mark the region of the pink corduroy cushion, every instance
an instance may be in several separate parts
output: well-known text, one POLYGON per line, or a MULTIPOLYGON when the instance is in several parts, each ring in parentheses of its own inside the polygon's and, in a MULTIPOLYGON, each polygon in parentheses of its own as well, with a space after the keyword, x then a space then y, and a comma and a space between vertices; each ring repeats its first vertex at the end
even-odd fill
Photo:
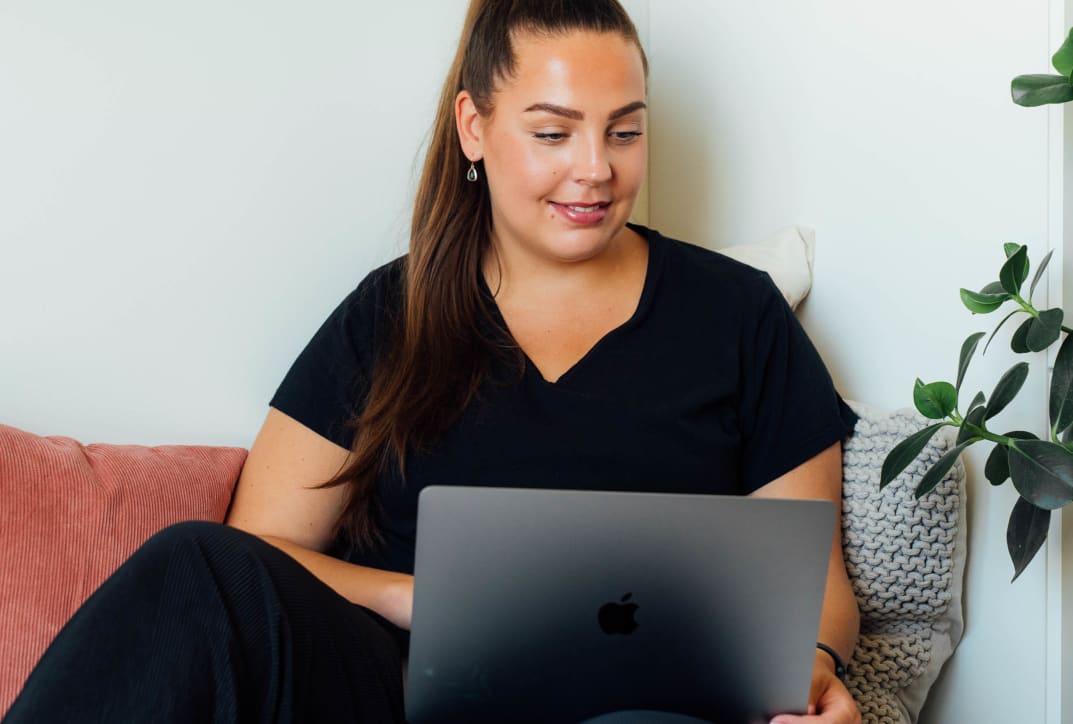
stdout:
POLYGON ((81 603, 148 537, 173 522, 192 519, 222 521, 247 452, 243 448, 198 446, 83 445, 71 438, 38 436, 0 424, 0 717, 5 713, 48 644, 81 603))

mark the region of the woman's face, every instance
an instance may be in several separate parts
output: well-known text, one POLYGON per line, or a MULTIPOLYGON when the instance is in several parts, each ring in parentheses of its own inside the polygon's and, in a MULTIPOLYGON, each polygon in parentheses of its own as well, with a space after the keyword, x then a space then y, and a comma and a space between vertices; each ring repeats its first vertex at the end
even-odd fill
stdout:
POLYGON ((494 108, 491 118, 482 118, 473 111, 467 116, 460 102, 459 127, 466 154, 482 159, 491 197, 494 239, 502 248, 558 262, 582 261, 599 255, 625 227, 642 184, 647 164, 645 92, 646 82, 640 51, 632 42, 615 33, 576 32, 554 37, 515 35, 514 48, 517 60, 515 76, 502 81, 492 100, 494 108), (476 132, 467 139, 467 129, 476 132))

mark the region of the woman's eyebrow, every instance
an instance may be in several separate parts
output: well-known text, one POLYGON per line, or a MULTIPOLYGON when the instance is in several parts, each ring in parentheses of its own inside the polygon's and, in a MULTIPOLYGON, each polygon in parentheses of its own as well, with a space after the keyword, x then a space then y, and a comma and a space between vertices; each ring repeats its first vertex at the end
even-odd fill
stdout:
MULTIPOLYGON (((564 117, 573 120, 580 121, 584 120, 584 114, 580 111, 549 103, 536 103, 526 108, 524 113, 541 111, 564 117)), ((647 108, 646 104, 641 101, 635 101, 611 112, 608 119, 613 121, 635 111, 647 108)))
POLYGON ((635 111, 648 108, 643 101, 635 101, 612 112, 609 116, 609 120, 616 120, 635 111))

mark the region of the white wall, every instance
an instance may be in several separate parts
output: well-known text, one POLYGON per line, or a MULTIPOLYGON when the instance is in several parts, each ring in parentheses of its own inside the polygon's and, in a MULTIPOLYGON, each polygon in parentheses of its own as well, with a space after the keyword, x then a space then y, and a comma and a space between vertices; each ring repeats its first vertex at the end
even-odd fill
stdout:
POLYGON ((197 442, 248 445, 259 427, 269 398, 291 361, 326 315, 370 268, 403 251, 419 154, 463 18, 466 0, 413 3, 237 1, 142 2, 138 0, 6 0, 0 11, 0 421, 41 433, 130 443, 197 442))
MULTIPOLYGON (((664 232, 714 247, 758 239, 784 224, 805 223, 817 228, 816 286, 801 310, 803 319, 845 396, 892 409, 910 405, 913 379, 953 379, 961 342, 970 332, 992 328, 997 318, 972 318, 957 299, 959 286, 978 287, 997 278, 1005 241, 1027 242, 1034 260, 1062 240, 1050 237, 1048 112, 1018 108, 1009 101, 1009 79, 1020 73, 1047 72, 1052 50, 1047 1, 909 0, 896 4, 842 0, 764 3, 676 0, 650 3, 652 139, 650 220, 664 232)), ((1015 499, 1011 489, 992 491, 982 476, 983 454, 969 455, 971 481, 965 637, 923 716, 924 722, 1061 722, 1048 694, 1061 684, 1048 669, 1048 613, 1047 556, 1044 552, 1014 586, 1005 546, 1006 519, 1015 499)), ((1046 361, 1035 359, 1032 375, 1015 405, 995 419, 1002 429, 1043 429, 1046 361)), ((1014 362, 1001 334, 989 354, 972 367, 965 385, 970 396, 980 387, 988 394, 1002 372, 1014 362)))

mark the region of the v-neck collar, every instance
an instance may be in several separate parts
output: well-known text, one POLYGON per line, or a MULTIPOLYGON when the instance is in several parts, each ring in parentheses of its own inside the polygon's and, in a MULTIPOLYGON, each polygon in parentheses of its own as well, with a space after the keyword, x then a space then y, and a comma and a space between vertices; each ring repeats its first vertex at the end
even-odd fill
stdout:
POLYGON ((638 325, 648 313, 662 267, 665 245, 665 240, 658 232, 641 225, 629 223, 626 226, 641 236, 648 243, 648 255, 644 280, 637 306, 631 316, 623 323, 609 331, 600 338, 579 358, 553 382, 546 380, 537 366, 510 335, 509 329, 495 299, 482 274, 480 278, 481 291, 486 297, 497 323, 515 346, 520 351, 525 363, 525 376, 534 380, 538 383, 550 387, 559 387, 579 369, 584 367, 594 356, 598 356, 601 350, 610 341, 638 325))

